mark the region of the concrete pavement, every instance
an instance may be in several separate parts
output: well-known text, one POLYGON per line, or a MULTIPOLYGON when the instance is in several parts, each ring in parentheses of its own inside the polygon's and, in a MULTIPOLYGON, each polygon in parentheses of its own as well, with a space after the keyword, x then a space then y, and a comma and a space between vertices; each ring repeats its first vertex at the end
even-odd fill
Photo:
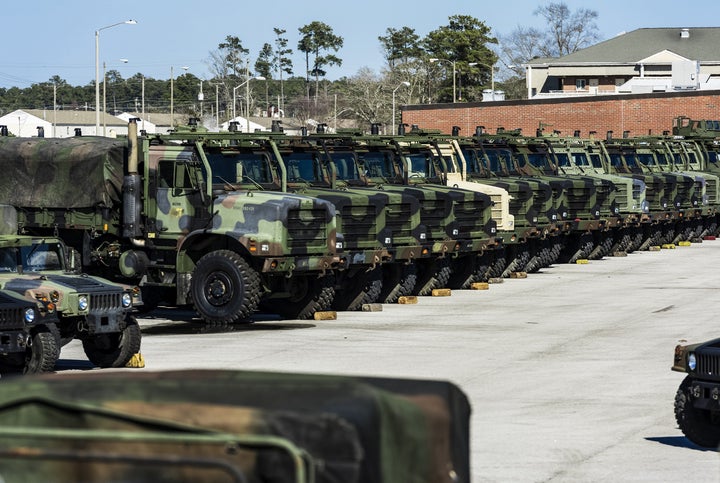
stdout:
MULTIPOLYGON (((577 265, 556 265, 522 279, 508 279, 483 291, 454 291, 450 297, 421 297, 416 305, 383 305, 381 312, 342 312, 335 321, 282 321, 266 318, 251 325, 206 328, 189 312, 162 309, 140 320, 143 330, 143 355, 147 366, 142 371, 194 368, 211 368, 368 375, 451 380, 465 391, 472 403, 472 470, 474 482, 679 481, 720 481, 720 459, 717 452, 698 449, 682 436, 673 418, 673 398, 684 375, 670 371, 674 346, 680 341, 694 342, 720 336, 717 313, 720 306, 720 240, 655 252, 644 252, 577 265)), ((90 368, 78 343, 73 341, 61 354, 60 373, 90 368)))

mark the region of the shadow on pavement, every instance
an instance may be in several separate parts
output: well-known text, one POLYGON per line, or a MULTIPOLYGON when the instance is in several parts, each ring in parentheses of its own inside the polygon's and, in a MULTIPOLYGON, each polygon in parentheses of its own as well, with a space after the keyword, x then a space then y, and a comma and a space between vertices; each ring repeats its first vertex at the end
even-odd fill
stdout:
POLYGON ((699 451, 708 452, 718 452, 718 449, 709 448, 705 448, 697 445, 693 443, 688 439, 684 436, 672 436, 670 437, 652 437, 644 438, 648 441, 656 442, 662 444, 669 446, 678 447, 682 447, 699 451))

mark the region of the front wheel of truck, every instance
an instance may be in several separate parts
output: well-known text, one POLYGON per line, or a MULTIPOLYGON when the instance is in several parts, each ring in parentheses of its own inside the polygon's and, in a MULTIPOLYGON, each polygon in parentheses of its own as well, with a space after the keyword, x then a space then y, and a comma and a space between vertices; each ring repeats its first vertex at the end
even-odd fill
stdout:
POLYGON ((4 371, 28 374, 37 374, 52 371, 60 354, 60 349, 58 335, 53 331, 44 326, 34 328, 31 334, 28 346, 24 352, 18 353, 11 353, 4 357, 0 363, 4 371))
POLYGON ((676 394, 674 408, 676 421, 683 434, 691 441, 700 446, 710 448, 717 448, 720 444, 720 411, 714 410, 705 410, 696 408, 693 404, 690 392, 690 387, 692 383, 692 378, 688 376, 682 382, 676 394))
POLYGON ((223 323, 248 322, 248 318, 257 310, 260 298, 260 278, 256 271, 237 253, 227 250, 217 250, 203 256, 198 262, 192 277, 190 290, 195 310, 206 323, 223 323))
POLYGON ((127 320, 125 329, 121 332, 117 333, 101 334, 84 337, 82 341, 83 348, 88 360, 98 367, 105 368, 114 368, 123 367, 129 362, 133 355, 140 351, 141 343, 141 331, 137 320, 130 315, 127 320))

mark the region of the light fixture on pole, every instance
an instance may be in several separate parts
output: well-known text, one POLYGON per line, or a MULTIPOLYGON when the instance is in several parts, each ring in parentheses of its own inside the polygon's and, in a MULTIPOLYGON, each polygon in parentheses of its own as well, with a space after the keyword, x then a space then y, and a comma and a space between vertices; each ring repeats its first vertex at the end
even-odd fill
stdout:
POLYGON ((133 25, 137 24, 137 21, 133 20, 125 20, 127 21, 120 22, 96 29, 95 32, 95 100, 96 122, 96 127, 95 134, 98 135, 100 124, 100 101, 99 78, 99 35, 100 31, 120 25, 126 24, 133 25))
POLYGON ((392 119, 391 123, 393 134, 394 134, 396 122, 396 113, 395 106, 396 108, 395 97, 396 92, 401 86, 409 87, 410 83, 406 81, 402 81, 392 92, 392 119))
POLYGON ((490 69, 491 77, 491 89, 492 95, 491 99, 494 100, 495 96, 495 85, 494 76, 495 66, 494 64, 490 64, 478 62, 468 63, 469 66, 480 65, 481 65, 490 69))
POLYGON ((433 63, 438 62, 447 62, 451 63, 452 67, 453 94, 453 103, 455 103, 457 98, 456 95, 456 62, 451 60, 435 58, 431 58, 430 57, 429 62, 433 63))
MULTIPOLYGON (((236 95, 238 89, 244 86, 246 87, 246 105, 249 112, 249 82, 252 80, 265 80, 265 77, 261 76, 254 76, 256 77, 251 77, 237 86, 233 88, 233 99, 232 118, 235 119, 236 117, 236 101, 237 93, 236 95)), ((249 128, 249 119, 248 121, 248 130, 249 128)))
MULTIPOLYGON (((107 83, 106 74, 106 64, 107 63, 103 62, 103 113, 107 113, 106 102, 106 81, 107 83)), ((103 116, 103 136, 106 136, 106 125, 105 116, 103 116)), ((121 62, 126 63, 128 62, 128 59, 119 59, 121 62)))

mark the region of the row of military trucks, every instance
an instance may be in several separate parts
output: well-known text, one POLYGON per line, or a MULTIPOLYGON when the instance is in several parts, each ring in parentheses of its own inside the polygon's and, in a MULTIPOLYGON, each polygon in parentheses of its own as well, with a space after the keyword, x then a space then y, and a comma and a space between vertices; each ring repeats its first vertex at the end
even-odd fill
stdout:
POLYGON ((532 137, 499 128, 493 135, 480 127, 470 136, 399 126, 397 135, 381 134, 377 124, 368 131, 327 132, 321 124, 315 133, 286 134, 277 120, 271 131, 250 133, 206 131, 194 124, 167 134, 139 134, 136 121, 130 120, 127 138, 76 137, 61 139, 0 137, 0 164, 7 175, 0 180, 0 201, 16 210, 17 234, 61 239, 77 257, 78 269, 91 275, 140 288, 144 311, 161 304, 193 307, 206 323, 250 322, 257 311, 305 320, 324 310, 357 310, 370 302, 391 303, 406 295, 426 295, 438 288, 464 289, 478 282, 519 272, 534 272, 555 263, 573 262, 716 235, 720 172, 695 142, 677 135, 591 138, 539 133, 532 137))

